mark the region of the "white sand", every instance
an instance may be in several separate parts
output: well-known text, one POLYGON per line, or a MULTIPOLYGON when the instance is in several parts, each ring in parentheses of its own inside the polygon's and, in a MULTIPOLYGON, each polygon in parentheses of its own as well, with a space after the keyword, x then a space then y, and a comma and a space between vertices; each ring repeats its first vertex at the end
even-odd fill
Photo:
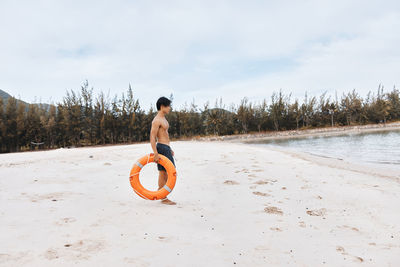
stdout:
MULTIPOLYGON (((221 142, 173 142, 171 143, 177 158, 178 181, 169 198, 179 203, 175 206, 166 206, 157 201, 146 201, 135 195, 129 183, 129 171, 136 159, 151 151, 149 144, 56 150, 43 152, 0 154, 0 266, 280 266, 284 265, 307 266, 400 266, 400 184, 397 177, 381 176, 338 166, 332 163, 328 164, 292 154, 244 144, 221 142)), ((156 184, 155 165, 146 166, 141 177, 147 185, 156 184)))

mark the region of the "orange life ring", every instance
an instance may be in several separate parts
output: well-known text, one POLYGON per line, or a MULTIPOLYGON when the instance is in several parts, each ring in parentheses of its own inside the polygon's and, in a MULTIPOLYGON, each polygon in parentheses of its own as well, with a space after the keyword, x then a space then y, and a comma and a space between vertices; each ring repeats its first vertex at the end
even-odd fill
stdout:
POLYGON ((151 153, 139 159, 134 165, 131 170, 130 175, 130 183, 134 191, 141 197, 145 199, 153 200, 164 199, 173 189, 175 185, 177 175, 176 170, 174 165, 168 158, 163 155, 159 154, 160 158, 158 163, 162 165, 166 169, 168 176, 167 181, 163 188, 157 191, 151 191, 144 188, 140 182, 139 178, 139 174, 142 168, 148 163, 154 162, 154 155, 155 154, 151 153))

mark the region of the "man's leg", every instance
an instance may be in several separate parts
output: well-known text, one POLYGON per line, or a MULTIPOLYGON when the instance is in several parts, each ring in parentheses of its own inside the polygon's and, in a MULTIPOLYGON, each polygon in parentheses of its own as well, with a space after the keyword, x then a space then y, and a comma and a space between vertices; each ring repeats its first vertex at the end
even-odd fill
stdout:
POLYGON ((161 170, 160 172, 159 170, 159 175, 158 184, 159 188, 157 189, 159 190, 166 184, 168 176, 166 171, 161 170))
MULTIPOLYGON (((166 171, 159 171, 159 179, 158 183, 159 187, 159 191, 166 183, 168 178, 168 175, 166 171)), ((177 204, 176 203, 170 200, 166 197, 161 202, 164 204, 173 205, 177 204)))

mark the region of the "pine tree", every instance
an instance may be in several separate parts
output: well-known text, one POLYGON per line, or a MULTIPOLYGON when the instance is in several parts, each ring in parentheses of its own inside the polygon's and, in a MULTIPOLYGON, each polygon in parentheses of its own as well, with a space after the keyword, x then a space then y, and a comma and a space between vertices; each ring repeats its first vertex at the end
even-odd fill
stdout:
POLYGON ((56 107, 53 105, 51 105, 49 109, 47 120, 45 125, 44 126, 45 131, 46 129, 46 134, 47 146, 48 148, 52 148, 55 146, 56 138, 56 118, 57 114, 56 107))
POLYGON ((133 93, 133 91, 130 84, 127 92, 126 107, 126 113, 128 125, 127 124, 128 134, 128 138, 129 142, 131 142, 137 140, 137 135, 135 138, 134 134, 135 126, 136 114, 140 108, 138 100, 135 101, 133 93))
POLYGON ((387 95, 388 100, 390 108, 390 113, 389 115, 391 120, 400 120, 400 91, 394 87, 392 91, 389 93, 387 95))
POLYGON ((16 120, 17 124, 17 151, 19 151, 21 147, 25 147, 27 145, 26 134, 26 107, 24 103, 20 101, 18 104, 17 111, 17 116, 16 120))
POLYGON ((253 107, 251 102, 249 102, 247 97, 244 97, 241 101, 240 105, 238 106, 237 113, 237 119, 241 126, 241 132, 246 133, 249 131, 249 128, 252 122, 253 116, 253 107))
POLYGON ((314 115, 316 110, 315 105, 316 107, 316 98, 314 95, 309 101, 307 91, 305 94, 304 102, 301 106, 303 123, 303 127, 307 127, 312 126, 312 124, 314 120, 314 115))
POLYGON ((94 122, 95 128, 96 144, 105 144, 106 140, 106 135, 105 120, 107 105, 105 96, 103 92, 102 92, 97 96, 94 109, 94 122))
POLYGON ((67 129, 66 129, 68 141, 73 145, 77 146, 81 145, 81 140, 83 137, 83 122, 82 103, 80 94, 75 92, 72 90, 67 93, 66 97, 64 97, 63 102, 65 114, 67 129))
POLYGON ((198 111, 198 106, 195 104, 194 99, 193 99, 190 105, 189 111, 189 117, 188 128, 189 128, 187 131, 190 136, 200 135, 204 134, 203 127, 201 119, 201 114, 199 110, 198 111))
POLYGON ((275 131, 276 130, 277 131, 281 129, 283 123, 283 119, 286 112, 285 109, 285 101, 284 96, 281 90, 280 89, 279 93, 273 92, 272 96, 271 97, 271 103, 269 109, 270 114, 273 121, 275 131))
POLYGON ((5 137, 6 151, 11 152, 17 151, 17 143, 18 139, 17 126, 17 100, 13 97, 9 97, 8 100, 6 107, 5 118, 5 137))
POLYGON ((82 116, 82 129, 84 141, 84 143, 91 144, 93 144, 94 127, 93 124, 93 88, 89 89, 89 84, 87 79, 81 87, 81 93, 80 95, 82 99, 82 109, 83 107, 82 116))
POLYGON ((376 101, 376 112, 378 116, 382 121, 385 125, 386 123, 386 121, 389 114, 390 109, 390 105, 388 101, 386 99, 386 94, 384 94, 383 90, 383 86, 379 85, 381 86, 378 89, 378 95, 376 101))
POLYGON ((65 108, 62 103, 58 103, 56 109, 55 124, 54 128, 55 130, 55 134, 54 138, 55 140, 55 144, 60 147, 65 147, 69 145, 70 145, 66 135, 67 124, 65 116, 66 112, 65 108))
POLYGON ((26 135, 27 141, 30 145, 32 143, 40 143, 43 141, 40 134, 41 128, 40 116, 38 108, 36 104, 29 104, 28 109, 26 123, 26 135))
POLYGON ((4 105, 3 98, 0 97, 0 153, 5 152, 5 144, 6 140, 5 135, 5 122, 4 105))

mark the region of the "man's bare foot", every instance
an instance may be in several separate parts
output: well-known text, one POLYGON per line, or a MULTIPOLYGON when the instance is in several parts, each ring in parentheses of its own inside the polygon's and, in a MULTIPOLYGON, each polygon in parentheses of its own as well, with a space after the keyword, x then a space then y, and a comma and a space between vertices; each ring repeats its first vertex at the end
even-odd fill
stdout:
POLYGON ((170 200, 166 198, 162 200, 161 203, 167 205, 176 205, 176 202, 170 200))

